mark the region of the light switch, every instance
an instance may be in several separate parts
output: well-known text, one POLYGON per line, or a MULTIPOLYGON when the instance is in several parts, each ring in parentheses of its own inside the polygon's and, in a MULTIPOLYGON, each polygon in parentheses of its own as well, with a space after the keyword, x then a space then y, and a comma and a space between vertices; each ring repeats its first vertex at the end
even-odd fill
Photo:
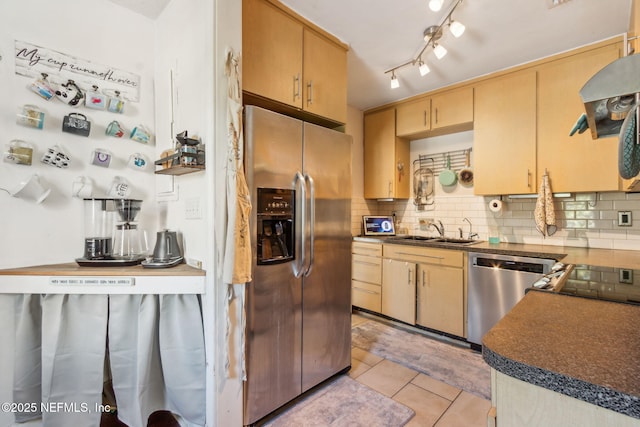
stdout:
POLYGON ((630 211, 619 211, 618 214, 618 226, 631 226, 632 224, 632 212, 630 211))
POLYGON ((185 219, 201 219, 202 217, 200 197, 193 197, 185 200, 185 219))

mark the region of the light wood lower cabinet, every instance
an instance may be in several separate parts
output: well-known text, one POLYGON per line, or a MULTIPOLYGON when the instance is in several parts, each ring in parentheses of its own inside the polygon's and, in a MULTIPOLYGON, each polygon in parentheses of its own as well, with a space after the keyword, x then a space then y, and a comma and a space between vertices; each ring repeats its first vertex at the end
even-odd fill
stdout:
POLYGON ((382 278, 382 245, 377 243, 353 242, 352 247, 352 305, 376 312, 381 312, 381 298, 382 292, 381 288, 382 278))
POLYGON ((464 252, 455 250, 404 245, 386 244, 383 246, 382 313, 386 315, 410 324, 414 324, 461 337, 466 336, 465 323, 466 316, 465 291, 465 259, 464 252))
POLYGON ((497 410, 489 412, 487 422, 500 426, 555 426, 572 427, 599 426, 636 427, 640 426, 640 420, 565 395, 557 392, 516 379, 501 373, 492 368, 492 404, 497 410))
POLYGON ((415 324, 416 304, 416 264, 411 262, 389 259, 384 259, 382 271, 382 302, 381 313, 388 316, 410 324, 415 324))
POLYGON ((462 268, 451 267, 426 264, 418 264, 417 273, 417 313, 416 324, 436 330, 462 337, 465 335, 464 320, 464 273, 462 268))

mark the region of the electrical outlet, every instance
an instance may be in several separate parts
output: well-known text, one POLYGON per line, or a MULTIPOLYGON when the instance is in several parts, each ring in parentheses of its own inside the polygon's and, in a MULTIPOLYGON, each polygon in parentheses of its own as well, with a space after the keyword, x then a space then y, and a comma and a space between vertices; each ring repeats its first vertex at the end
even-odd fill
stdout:
POLYGON ((632 212, 630 211, 618 211, 618 226, 631 226, 632 224, 632 212))
POLYGON ((193 197, 185 200, 185 219, 202 219, 201 205, 201 201, 200 197, 193 197))

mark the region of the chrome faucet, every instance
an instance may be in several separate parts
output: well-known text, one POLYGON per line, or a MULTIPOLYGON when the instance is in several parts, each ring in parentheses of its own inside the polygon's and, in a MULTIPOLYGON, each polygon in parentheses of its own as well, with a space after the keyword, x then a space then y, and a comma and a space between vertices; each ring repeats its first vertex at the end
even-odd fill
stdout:
MULTIPOLYGON (((463 217, 463 221, 467 221, 465 222, 469 223, 469 230, 468 239, 473 239, 474 237, 478 237, 478 234, 472 232, 472 224, 470 220, 469 219, 465 217, 464 219, 463 217)), ((460 227, 460 234, 462 238, 462 230, 460 227)))
POLYGON ((445 231, 443 223, 439 220, 437 225, 435 222, 429 222, 429 226, 433 226, 437 231, 439 233, 440 237, 445 237, 444 232, 445 234, 445 231), (439 223, 439 227, 438 225, 439 223))

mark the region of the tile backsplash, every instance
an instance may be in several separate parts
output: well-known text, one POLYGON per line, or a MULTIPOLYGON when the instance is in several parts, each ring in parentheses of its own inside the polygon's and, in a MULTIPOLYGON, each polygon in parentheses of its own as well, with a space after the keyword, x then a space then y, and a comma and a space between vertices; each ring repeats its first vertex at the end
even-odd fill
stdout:
POLYGON ((604 193, 577 193, 565 198, 553 198, 558 229, 553 236, 545 237, 536 229, 533 213, 537 199, 511 199, 506 196, 502 196, 503 210, 499 213, 493 213, 489 208, 489 202, 494 198, 470 195, 436 195, 434 204, 423 211, 418 211, 411 200, 399 200, 391 202, 379 202, 374 200, 354 199, 352 203, 352 235, 362 234, 362 215, 389 215, 396 214, 398 231, 403 231, 409 234, 428 235, 437 234, 434 228, 419 224, 421 220, 440 220, 444 224, 446 237, 459 237, 461 228, 463 237, 467 237, 470 231, 469 223, 462 219, 467 218, 472 224, 472 233, 478 233, 480 240, 488 240, 489 236, 498 235, 503 242, 614 249, 640 250, 640 193, 608 192, 604 193), (632 226, 618 226, 618 215, 620 211, 631 212, 632 226))

